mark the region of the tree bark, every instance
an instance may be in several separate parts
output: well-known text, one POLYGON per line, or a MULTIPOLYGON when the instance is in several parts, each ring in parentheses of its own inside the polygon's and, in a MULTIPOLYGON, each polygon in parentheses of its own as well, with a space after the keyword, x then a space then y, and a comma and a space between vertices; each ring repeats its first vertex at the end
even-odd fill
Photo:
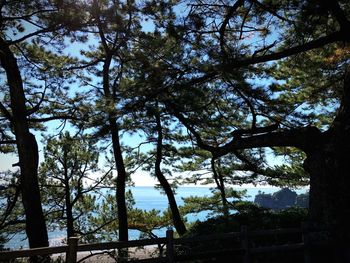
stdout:
POLYGON ((16 59, 6 42, 0 37, 0 54, 1 64, 7 74, 7 79, 10 90, 10 95, 12 115, 10 120, 13 126, 17 145, 19 159, 21 191, 26 220, 26 235, 27 233, 30 248, 41 247, 45 247, 49 245, 48 241, 48 237, 44 215, 42 209, 40 192, 38 182, 38 147, 34 135, 30 133, 26 113, 25 96, 23 87, 23 83, 17 63, 16 59))
POLYGON ((155 116, 157 125, 157 131, 158 135, 157 144, 157 150, 155 166, 155 174, 167 196, 171 212, 174 225, 177 232, 180 236, 184 235, 187 231, 184 223, 181 217, 177 204, 174 194, 168 181, 164 175, 162 171, 160 166, 162 161, 163 139, 162 128, 160 116, 158 111, 155 116))
POLYGON ((321 250, 325 252, 320 254, 320 249, 316 247, 318 252, 313 253, 313 262, 320 262, 328 257, 329 262, 350 262, 350 205, 349 207, 350 193, 349 189, 350 183, 349 171, 350 141, 350 75, 348 71, 345 78, 342 102, 337 115, 330 129, 324 133, 321 140, 315 145, 313 149, 306 151, 307 155, 304 166, 310 175, 310 228, 315 230, 318 234, 314 236, 316 242, 323 241, 330 244, 329 250, 321 250), (320 232, 318 229, 325 230, 320 232))
POLYGON ((312 255, 312 262, 337 262, 341 263, 350 262, 350 207, 349 203, 350 197, 350 192, 349 188, 350 184, 349 167, 350 162, 349 158, 350 154, 350 75, 349 68, 344 80, 343 92, 343 96, 341 100, 341 105, 334 120, 332 125, 328 131, 322 132, 318 129, 314 127, 304 127, 281 131, 275 131, 243 137, 234 137, 231 141, 224 145, 219 147, 215 147, 207 144, 202 140, 200 135, 179 112, 173 113, 195 137, 200 148, 210 151, 214 158, 218 158, 230 152, 234 152, 240 149, 246 149, 264 147, 271 147, 286 146, 295 147, 305 152, 307 157, 304 163, 304 168, 310 175, 310 189, 309 222, 312 233, 311 244, 313 240, 314 249, 312 255), (325 248, 320 247, 320 243, 324 244, 325 248))
POLYGON ((110 130, 112 138, 112 141, 114 156, 117 168, 117 198, 118 217, 119 237, 119 241, 128 241, 128 222, 126 201, 125 197, 126 181, 126 173, 119 137, 119 130, 116 121, 115 117, 110 117, 109 120, 110 130))
POLYGON ((70 192, 69 187, 66 186, 66 208, 67 226, 67 237, 73 237, 75 233, 74 228, 74 222, 72 205, 70 199, 70 192))
POLYGON ((225 184, 224 179, 220 171, 217 170, 215 166, 215 161, 212 157, 211 164, 212 170, 215 183, 216 183, 218 189, 219 189, 223 207, 223 214, 225 219, 228 220, 229 216, 229 206, 227 198, 226 199, 225 184))
POLYGON ((73 215, 71 198, 71 194, 69 182, 68 169, 67 160, 68 162, 67 155, 69 150, 64 145, 63 149, 64 173, 64 188, 65 194, 66 214, 66 218, 67 230, 66 228, 67 234, 67 238, 74 236, 74 222, 73 215))
MULTIPOLYGON (((116 190, 117 194, 116 199, 117 204, 119 241, 128 241, 128 221, 126 201, 125 195, 126 183, 126 173, 120 142, 119 133, 119 129, 115 112, 108 112, 108 121, 109 131, 111 135, 113 152, 116 165, 117 169, 117 183, 116 190)), ((112 54, 107 46, 105 46, 106 57, 104 61, 103 68, 103 87, 104 95, 107 101, 107 107, 114 108, 116 104, 113 91, 111 92, 109 71, 112 59, 112 54)), ((104 43, 103 38, 101 37, 104 43)))

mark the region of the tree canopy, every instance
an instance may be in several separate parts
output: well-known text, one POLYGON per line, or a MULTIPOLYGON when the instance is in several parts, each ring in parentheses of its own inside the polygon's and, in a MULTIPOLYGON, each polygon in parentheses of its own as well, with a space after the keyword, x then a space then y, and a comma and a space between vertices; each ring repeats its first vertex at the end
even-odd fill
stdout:
MULTIPOLYGON (((115 197, 119 240, 128 240, 129 207, 126 188, 131 174, 143 170, 149 171, 157 179, 168 198, 173 222, 180 236, 185 233, 186 229, 174 198, 174 185, 183 183, 212 182, 216 184, 218 191, 212 200, 219 198, 224 209, 217 209, 227 215, 232 186, 247 183, 286 186, 310 186, 309 222, 313 227, 326 226, 329 230, 329 240, 338 244, 349 244, 350 236, 348 201, 350 197, 347 187, 350 181, 347 175, 350 150, 349 118, 350 112, 349 32, 350 24, 350 5, 348 1, 288 0, 239 0, 235 1, 215 0, 83 1, 2 1, 0 5, 0 58, 1 62, 0 129, 0 153, 15 152, 19 158, 19 176, 7 181, 5 197, 9 200, 17 199, 17 192, 8 192, 9 186, 20 190, 26 218, 26 231, 32 248, 48 244, 38 178, 39 153, 37 145, 38 131, 54 137, 48 121, 61 120, 60 130, 83 131, 106 152, 116 170, 115 197), (34 230, 40 229, 40 235, 35 235, 34 230)), ((51 158, 52 166, 46 170, 47 175, 55 170, 56 160, 51 158)), ((9 207, 4 207, 6 220, 9 207)), ((50 158, 44 158, 47 165, 50 158)))

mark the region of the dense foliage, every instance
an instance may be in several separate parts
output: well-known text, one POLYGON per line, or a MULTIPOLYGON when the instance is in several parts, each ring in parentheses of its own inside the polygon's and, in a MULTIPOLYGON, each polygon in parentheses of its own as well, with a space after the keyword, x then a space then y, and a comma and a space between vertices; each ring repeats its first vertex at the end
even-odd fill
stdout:
POLYGON ((174 197, 175 187, 184 183, 214 183, 217 188, 212 198, 187 200, 194 210, 193 200, 229 218, 233 198, 240 195, 230 190, 232 185, 253 184, 268 184, 278 186, 310 186, 309 221, 315 228, 327 226, 330 235, 314 237, 339 245, 328 253, 342 255, 338 262, 347 262, 342 244, 350 244, 349 171, 350 141, 350 91, 349 53, 350 1, 276 0, 213 0, 199 1, 176 0, 114 1, 109 0, 75 1, 58 0, 22 1, 0 1, 0 153, 12 153, 19 158, 12 171, 1 173, 0 229, 10 233, 24 224, 30 247, 48 246, 47 224, 51 220, 62 225, 62 219, 67 219, 68 236, 84 230, 92 241, 96 230, 101 230, 100 237, 117 234, 119 241, 129 240, 128 229, 137 228, 152 236, 152 230, 133 219, 154 217, 154 228, 169 225, 169 218, 180 236, 187 232, 183 217, 174 197), (145 170, 158 180, 160 189, 167 195, 170 212, 160 216, 157 211, 146 212, 133 209, 133 200, 126 187, 132 184, 131 175, 145 170), (95 178, 84 184, 88 171, 103 174, 97 158, 98 153, 107 158, 112 173, 106 173, 111 191, 99 207, 99 218, 90 212, 95 209, 93 192, 103 180, 95 178), (78 221, 85 209, 93 228, 81 230, 78 221), (59 138, 71 140, 60 146, 59 138), (65 156, 67 165, 60 165, 60 160, 65 156), (84 144, 73 144, 80 139, 84 144), (67 131, 76 136, 65 135, 67 131), (46 154, 41 156, 42 147, 46 154), (41 161, 40 177, 38 170, 41 161))
MULTIPOLYGON (((241 203, 239 207, 238 213, 230 215, 229 219, 222 217, 215 217, 203 222, 197 222, 191 227, 185 237, 194 237, 204 235, 209 235, 222 233, 241 232, 243 226, 247 227, 248 231, 252 231, 265 229, 286 228, 299 228, 307 217, 307 210, 300 208, 291 208, 276 212, 259 207, 253 204, 245 203, 241 203)), ((235 239, 193 243, 186 246, 180 246, 178 249, 179 254, 184 254, 204 251, 209 252, 209 251, 222 250, 222 255, 213 257, 212 259, 207 258, 198 262, 217 262, 224 261, 229 257, 239 262, 244 259, 238 252, 233 255, 225 254, 225 250, 239 249, 241 246, 241 240, 238 238, 235 239)), ((297 243, 302 242, 300 233, 295 234, 273 235, 269 235, 250 237, 250 244, 255 247, 278 245, 289 243, 297 243)), ((304 262, 303 254, 298 251, 293 251, 292 253, 287 252, 281 253, 265 253, 253 256, 253 262, 304 262), (287 258, 286 253, 289 253, 287 258)))

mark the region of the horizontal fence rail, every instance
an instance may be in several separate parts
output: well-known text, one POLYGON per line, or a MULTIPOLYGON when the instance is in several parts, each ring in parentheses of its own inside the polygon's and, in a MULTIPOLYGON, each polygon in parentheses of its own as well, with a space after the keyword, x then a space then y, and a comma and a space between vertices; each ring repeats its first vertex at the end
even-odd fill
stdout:
POLYGON ((166 237, 160 238, 140 240, 109 242, 89 244, 78 244, 78 237, 72 237, 68 239, 67 245, 51 247, 27 249, 12 251, 0 251, 0 261, 7 261, 13 259, 25 257, 41 256, 64 253, 66 254, 66 262, 73 263, 77 262, 77 253, 87 251, 99 251, 119 249, 130 248, 153 245, 162 245, 166 246, 166 256, 161 256, 156 258, 140 259, 132 259, 127 262, 167 262, 171 263, 186 260, 191 260, 218 256, 224 253, 229 253, 243 256, 243 263, 250 263, 252 255, 262 253, 283 251, 304 250, 305 262, 308 262, 308 254, 306 250, 307 246, 307 232, 305 227, 299 228, 270 229, 264 230, 248 231, 247 226, 242 226, 240 232, 235 232, 185 238, 174 238, 173 234, 173 230, 167 230, 166 237), (187 245, 194 243, 209 242, 218 240, 222 241, 229 240, 235 240, 240 242, 241 247, 237 247, 230 249, 225 249, 210 251, 203 251, 186 255, 176 255, 175 246, 187 245), (273 245, 257 247, 251 247, 251 239, 254 237, 264 237, 271 236, 284 235, 286 234, 300 234, 302 242, 290 244, 273 245))
POLYGON ((81 252, 86 251, 103 250, 118 249, 135 247, 151 245, 165 244, 167 242, 167 238, 159 238, 155 239, 150 239, 138 240, 124 241, 108 242, 102 243, 86 244, 82 244, 78 245, 77 250, 77 251, 81 252))

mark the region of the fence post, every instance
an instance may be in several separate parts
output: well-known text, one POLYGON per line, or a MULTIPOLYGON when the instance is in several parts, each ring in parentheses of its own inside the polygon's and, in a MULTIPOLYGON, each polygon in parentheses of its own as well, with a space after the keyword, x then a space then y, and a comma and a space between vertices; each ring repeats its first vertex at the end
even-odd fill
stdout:
POLYGON ((66 254, 66 262, 69 263, 76 263, 77 259, 77 250, 78 242, 79 238, 77 237, 69 237, 68 240, 68 250, 66 254))
POLYGON ((174 249, 173 234, 174 234, 172 229, 168 229, 166 232, 167 244, 167 255, 168 261, 169 263, 173 263, 174 261, 174 249))
POLYGON ((309 263, 311 262, 310 255, 310 247, 309 230, 308 223, 306 222, 302 222, 301 226, 302 230, 302 240, 304 244, 304 263, 309 263))
POLYGON ((241 243, 242 247, 244 250, 245 251, 244 256, 243 262, 246 263, 250 263, 250 251, 249 244, 248 231, 248 227, 244 225, 242 226, 241 227, 241 243))

